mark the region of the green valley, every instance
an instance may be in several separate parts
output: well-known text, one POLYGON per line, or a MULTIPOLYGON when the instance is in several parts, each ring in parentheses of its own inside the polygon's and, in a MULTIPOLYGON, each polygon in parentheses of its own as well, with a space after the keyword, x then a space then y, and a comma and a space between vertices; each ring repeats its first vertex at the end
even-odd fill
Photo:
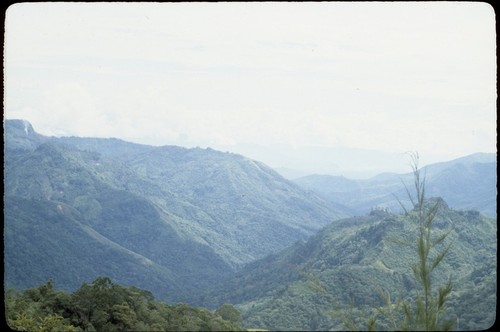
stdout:
MULTIPOLYGON (((344 219, 329 225, 305 242, 299 242, 284 251, 248 265, 234 277, 226 280, 217 288, 204 297, 206 306, 215 306, 223 302, 231 302, 240 309, 246 326, 259 326, 274 330, 346 330, 345 317, 352 315, 361 330, 366 329, 366 318, 377 313, 377 308, 383 305, 381 290, 388 292, 393 300, 411 297, 415 281, 410 267, 416 260, 413 246, 400 244, 405 241, 412 243, 416 227, 403 216, 377 210, 366 216, 344 219)), ((453 211, 442 200, 435 224, 438 234, 451 230, 446 243, 451 246, 433 280, 436 285, 445 282, 450 277, 454 284, 447 313, 449 317, 460 324, 460 329, 467 330, 488 329, 496 320, 496 221, 473 211, 453 211)), ((386 321, 378 328, 391 329, 386 321)))
POLYGON ((327 330, 366 329, 371 326, 384 330, 397 329, 388 312, 400 321, 402 304, 415 297, 418 281, 414 276, 419 228, 411 219, 418 207, 437 206, 433 220, 432 256, 445 252, 432 276, 432 293, 450 279, 453 285, 447 296, 442 318, 450 320, 456 330, 476 330, 489 328, 496 320, 497 263, 496 188, 496 163, 491 154, 477 154, 424 168, 427 200, 419 205, 405 197, 413 174, 383 174, 364 181, 314 174, 290 182, 265 164, 241 155, 211 149, 143 145, 112 138, 50 137, 38 134, 26 120, 7 120, 5 124, 4 178, 4 283, 9 325, 20 327, 53 324, 59 329, 88 330, 103 328, 114 330, 230 330, 242 327, 251 330, 327 330), (107 294, 104 300, 91 301, 89 293, 101 299, 100 290, 107 294), (95 310, 92 314, 83 308, 90 303, 95 310), (405 214, 401 205, 409 207, 405 214))

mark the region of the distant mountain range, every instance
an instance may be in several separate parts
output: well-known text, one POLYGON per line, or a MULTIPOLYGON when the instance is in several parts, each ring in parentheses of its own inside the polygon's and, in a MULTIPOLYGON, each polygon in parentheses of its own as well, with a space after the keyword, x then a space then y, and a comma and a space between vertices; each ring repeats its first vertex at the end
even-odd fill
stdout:
MULTIPOLYGON (((291 182, 263 163, 238 154, 209 149, 143 145, 112 138, 50 137, 38 134, 27 120, 5 120, 4 125, 4 269, 5 287, 23 289, 40 285, 50 279, 60 288, 72 291, 100 276, 110 277, 116 283, 150 290, 159 300, 187 303, 215 308, 226 302, 236 304, 244 319, 244 326, 277 330, 343 330, 340 316, 350 302, 357 317, 364 317, 379 304, 378 291, 383 287, 395 297, 408 296, 412 290, 411 266, 412 252, 390 240, 404 238, 416 230, 399 212, 400 202, 410 208, 404 184, 412 191, 412 174, 385 173, 364 180, 322 175, 309 175, 291 182)), ((455 284, 450 302, 452 313, 463 329, 486 329, 495 318, 496 290, 496 154, 475 154, 466 157, 425 167, 427 196, 441 202, 436 225, 443 232, 451 226, 449 239, 452 246, 436 279, 441 282, 451 275, 455 284)))
MULTIPOLYGON (((286 144, 271 144, 267 145, 251 144, 236 144, 234 145, 217 145, 212 147, 218 150, 235 152, 265 163, 287 178, 292 180, 303 176, 314 174, 335 175, 355 179, 364 179, 372 177, 384 172, 405 173, 408 169, 408 154, 400 152, 390 152, 382 150, 365 149, 361 148, 317 146, 293 146, 286 144)), ((425 153, 427 154, 421 156, 422 165, 428 165, 445 160, 453 159, 445 156, 425 153)))
POLYGON ((67 289, 79 288, 82 279, 91 280, 104 274, 125 285, 132 284, 149 289, 164 298, 181 300, 228 272, 233 271, 241 265, 285 248, 298 240, 304 240, 324 226, 347 215, 332 208, 320 197, 283 178, 264 164, 235 154, 219 152, 211 149, 188 149, 172 146, 155 147, 130 143, 116 139, 81 138, 75 137, 55 138, 37 134, 29 122, 22 120, 7 120, 4 125, 5 133, 5 252, 6 284, 21 288, 36 286, 50 277, 67 289))
MULTIPOLYGON (((482 153, 477 153, 450 161, 433 164, 423 167, 422 172, 425 176, 428 196, 441 197, 452 207, 456 209, 475 209, 488 216, 496 216, 497 178, 497 169, 496 154, 482 153)), ((409 204, 404 186, 413 189, 413 179, 411 173, 400 174, 390 173, 384 173, 368 179, 356 180, 338 176, 324 175, 311 175, 298 178, 293 182, 320 195, 328 201, 352 215, 365 215, 375 208, 386 208, 396 212, 402 210, 398 199, 404 203, 409 204)))

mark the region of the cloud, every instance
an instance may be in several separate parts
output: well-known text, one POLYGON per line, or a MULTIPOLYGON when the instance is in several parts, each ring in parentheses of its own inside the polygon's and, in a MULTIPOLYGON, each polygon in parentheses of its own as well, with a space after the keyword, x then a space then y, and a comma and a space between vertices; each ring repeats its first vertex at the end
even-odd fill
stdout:
POLYGON ((396 151, 412 149, 461 153, 495 149, 496 97, 496 72, 494 12, 482 3, 321 3, 94 3, 27 3, 14 5, 7 11, 5 63, 5 103, 7 117, 26 117, 41 132, 93 136, 114 136, 150 144, 172 144, 199 145, 244 143, 335 146, 339 145, 396 151))

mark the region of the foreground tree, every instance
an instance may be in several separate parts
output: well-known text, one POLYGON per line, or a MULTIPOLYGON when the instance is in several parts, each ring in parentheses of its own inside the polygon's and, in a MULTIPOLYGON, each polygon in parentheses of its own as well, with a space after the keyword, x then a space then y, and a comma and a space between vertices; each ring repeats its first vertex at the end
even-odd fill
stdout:
POLYGON ((156 301, 150 292, 134 287, 124 287, 113 283, 110 278, 100 277, 91 283, 85 283, 74 293, 54 290, 51 281, 36 288, 27 289, 21 293, 10 290, 5 293, 6 313, 6 320, 9 327, 19 331, 59 332, 82 331, 104 331, 108 332, 121 331, 236 331, 244 330, 237 323, 224 320, 221 316, 206 309, 192 307, 186 304, 169 305, 165 303, 156 301))
POLYGON ((433 202, 425 200, 425 176, 422 180, 418 154, 411 154, 414 182, 415 196, 411 195, 409 189, 405 186, 409 198, 413 206, 413 210, 409 210, 400 202, 407 218, 417 225, 418 233, 416 239, 417 262, 412 267, 417 286, 414 298, 410 300, 402 301, 401 305, 404 315, 404 320, 400 327, 404 330, 423 331, 450 330, 453 326, 453 322, 442 318, 446 308, 447 298, 452 289, 451 279, 444 285, 434 291, 432 283, 432 274, 445 257, 450 247, 449 245, 439 251, 440 246, 447 237, 451 231, 437 234, 433 230, 433 223, 442 200, 438 199, 433 202))
POLYGON ((411 193, 410 189, 405 185, 406 192, 413 208, 409 209, 397 198, 404 211, 404 221, 414 223, 416 231, 414 240, 390 239, 393 243, 409 246, 415 249, 415 261, 411 268, 415 282, 414 295, 401 299, 394 303, 391 302, 390 294, 382 289, 381 295, 385 306, 377 308, 377 314, 369 316, 364 328, 359 328, 352 313, 352 305, 350 312, 344 312, 342 319, 345 327, 350 330, 367 330, 372 331, 377 329, 377 323, 384 322, 385 330, 389 325, 390 329, 406 331, 447 331, 453 328, 453 321, 447 320, 444 316, 448 297, 452 290, 452 283, 450 278, 444 285, 436 288, 433 284, 433 273, 448 253, 450 246, 444 246, 444 242, 451 230, 443 232, 432 228, 443 199, 426 199, 425 177, 421 175, 418 153, 410 154, 415 194, 411 193))

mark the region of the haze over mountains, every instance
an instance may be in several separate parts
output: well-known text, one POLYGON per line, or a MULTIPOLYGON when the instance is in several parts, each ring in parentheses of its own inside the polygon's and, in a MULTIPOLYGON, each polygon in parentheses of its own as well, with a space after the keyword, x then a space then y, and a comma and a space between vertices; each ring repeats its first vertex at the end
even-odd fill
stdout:
MULTIPOLYGON (((496 168, 496 154, 477 153, 468 156, 445 162, 428 165, 422 169, 422 174, 426 176, 427 194, 431 197, 441 197, 452 207, 458 209, 476 209, 486 215, 492 217, 496 216, 497 175, 496 168)), ((409 203, 406 199, 406 191, 403 184, 412 186, 412 173, 401 174, 391 173, 383 173, 368 179, 356 180, 339 176, 323 175, 311 175, 295 179, 294 182, 321 195, 328 201, 344 205, 352 215, 364 215, 374 208, 385 208, 395 211, 401 211, 399 200, 409 203)))
MULTIPOLYGON (((234 145, 219 145, 214 147, 219 150, 235 152, 266 163, 285 177, 292 180, 307 175, 316 174, 342 176, 354 179, 364 179, 372 177, 384 172, 404 173, 408 171, 408 155, 404 153, 396 153, 380 150, 374 150, 357 148, 314 146, 292 146, 285 144, 260 145, 254 144, 238 144, 234 145)), ((424 165, 443 160, 443 156, 432 156, 426 155, 421 157, 424 165)))
POLYGON ((7 199, 6 232, 21 236, 22 241, 6 240, 6 282, 14 287, 26 287, 36 285, 51 275, 58 275, 64 287, 76 287, 83 276, 91 274, 111 275, 126 284, 138 281, 140 286, 156 291, 166 283, 173 289, 180 282, 185 290, 171 290, 168 295, 173 296, 192 287, 209 284, 215 275, 284 248, 298 240, 306 238, 330 222, 346 216, 343 212, 330 208, 324 200, 282 177, 265 165, 238 155, 207 149, 187 149, 173 146, 155 147, 134 144, 114 139, 52 138, 37 134, 28 122, 19 119, 5 122, 5 192, 7 199), (51 215, 55 213, 62 221, 70 237, 54 246, 58 238, 58 228, 43 228, 44 232, 52 232, 39 237, 28 228, 36 217, 37 211, 51 215), (87 242, 89 250, 94 244, 127 256, 130 262, 122 258, 111 264, 100 259, 89 260, 90 268, 77 263, 85 252, 71 243, 87 242), (148 275, 150 269, 157 269, 158 281, 147 278, 140 281, 129 275, 121 275, 109 270, 115 264, 124 270, 127 264, 138 264, 135 268, 147 269, 136 275, 148 275), (60 261, 53 264, 47 260, 52 251, 65 252, 60 261), (63 275, 57 271, 63 262, 67 265, 77 264, 63 275), (17 257, 27 246, 40 246, 39 250, 30 250, 29 255, 17 257), (42 268, 43 264, 47 265, 45 271, 33 270, 42 268), (19 274, 31 275, 31 279, 19 274), (15 221, 23 220, 26 224, 15 221))
MULTIPOLYGON (((237 154, 209 149, 141 145, 113 138, 51 137, 38 134, 27 120, 5 120, 4 125, 5 134, 4 203, 4 261, 6 286, 22 289, 37 286, 51 278, 60 288, 71 290, 99 276, 106 276, 123 285, 131 285, 149 290, 162 300, 215 307, 226 302, 237 304, 249 326, 273 329, 295 329, 340 328, 340 320, 328 317, 329 300, 310 291, 309 280, 318 278, 334 296, 344 303, 352 291, 358 295, 360 305, 373 306, 376 285, 379 281, 396 293, 388 281, 409 291, 411 283, 405 276, 405 258, 411 254, 388 249, 386 236, 405 236, 412 226, 402 224, 403 217, 397 214, 400 203, 407 204, 405 186, 412 186, 412 175, 388 173, 362 180, 326 175, 310 175, 290 181, 263 163, 237 154)), ((452 274, 459 285, 453 296, 457 316, 467 317, 469 329, 487 326, 495 316, 489 311, 496 289, 496 155, 479 153, 447 162, 429 165, 425 169, 429 197, 443 197, 438 224, 444 227, 453 223, 454 251, 439 278, 452 274), (467 313, 465 305, 475 305, 479 310, 467 313), (487 301, 481 302, 475 294, 481 294, 487 301)))

